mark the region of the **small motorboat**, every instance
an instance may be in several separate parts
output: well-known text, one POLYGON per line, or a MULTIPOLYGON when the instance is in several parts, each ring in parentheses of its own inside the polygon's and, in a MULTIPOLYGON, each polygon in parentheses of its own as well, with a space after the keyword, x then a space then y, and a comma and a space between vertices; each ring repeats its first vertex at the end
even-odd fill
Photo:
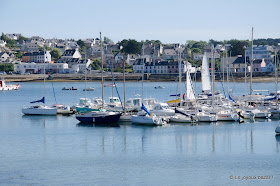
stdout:
POLYGON ((74 87, 66 88, 68 87, 63 87, 62 90, 77 90, 79 89, 74 87))
POLYGON ((17 90, 21 87, 20 86, 19 84, 14 85, 16 84, 8 85, 7 86, 5 82, 3 77, 0 81, 0 90, 2 91, 17 90))
POLYGON ((94 91, 94 88, 92 87, 88 88, 82 90, 84 91, 94 91))
POLYGON ((157 89, 164 89, 166 87, 162 86, 157 86, 153 88, 157 89))
POLYGON ((116 87, 116 84, 107 84, 105 85, 103 86, 105 87, 116 87))

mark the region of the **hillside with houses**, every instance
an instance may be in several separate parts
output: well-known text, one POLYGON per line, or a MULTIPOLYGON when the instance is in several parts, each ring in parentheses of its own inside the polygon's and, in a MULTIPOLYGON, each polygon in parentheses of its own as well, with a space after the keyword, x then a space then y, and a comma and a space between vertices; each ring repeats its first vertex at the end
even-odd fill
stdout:
MULTIPOLYGON (((211 62, 212 51, 214 51, 215 66, 216 72, 230 73, 235 74, 253 71, 254 72, 275 72, 275 56, 278 56, 280 48, 278 45, 253 45, 253 65, 251 69, 251 46, 249 41, 245 41, 232 40, 227 43, 223 42, 216 42, 212 40, 208 42, 198 41, 188 41, 184 44, 176 43, 164 44, 157 40, 139 42, 134 40, 124 40, 115 44, 108 38, 104 37, 103 46, 104 46, 103 61, 106 70, 111 69, 116 72, 122 72, 123 65, 125 65, 126 72, 131 73, 164 74, 178 74, 179 70, 178 61, 182 61, 182 71, 185 64, 191 73, 199 72, 203 55, 206 55, 211 62)), ((101 60, 100 38, 88 38, 83 40, 65 39, 46 39, 39 36, 34 36, 27 38, 18 33, 2 33, 0 41, 0 70, 2 73, 31 74, 43 74, 45 69, 46 73, 57 74, 82 74, 86 71, 89 73, 96 73, 100 72, 101 60)))

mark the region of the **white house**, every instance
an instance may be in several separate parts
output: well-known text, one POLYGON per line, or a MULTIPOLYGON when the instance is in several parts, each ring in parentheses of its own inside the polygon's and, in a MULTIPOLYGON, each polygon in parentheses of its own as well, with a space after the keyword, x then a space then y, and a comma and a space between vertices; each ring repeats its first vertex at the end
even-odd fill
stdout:
POLYGON ((14 40, 18 40, 21 35, 22 34, 17 33, 13 33, 13 34, 8 33, 4 35, 10 39, 14 40))
POLYGON ((82 57, 79 51, 74 49, 70 49, 72 50, 65 50, 65 52, 63 53, 61 57, 58 61, 59 62, 67 62, 72 60, 73 59, 81 59, 82 57))
POLYGON ((14 65, 15 68, 15 72, 22 74, 26 73, 39 74, 43 74, 44 72, 44 67, 46 71, 46 73, 66 73, 68 70, 68 64, 64 63, 19 63, 14 65))
POLYGON ((82 73, 84 74, 86 70, 89 70, 90 68, 91 60, 89 59, 85 60, 87 61, 83 60, 80 60, 76 63, 71 65, 71 68, 69 68, 69 73, 77 74, 78 73, 82 73))
POLYGON ((24 52, 39 52, 39 46, 35 43, 25 43, 25 44, 22 48, 21 50, 24 52))
POLYGON ((0 47, 5 47, 6 43, 6 41, 2 40, 0 40, 0 47))
POLYGON ((0 62, 7 62, 8 58, 9 60, 9 55, 5 52, 1 52, 0 55, 0 62))

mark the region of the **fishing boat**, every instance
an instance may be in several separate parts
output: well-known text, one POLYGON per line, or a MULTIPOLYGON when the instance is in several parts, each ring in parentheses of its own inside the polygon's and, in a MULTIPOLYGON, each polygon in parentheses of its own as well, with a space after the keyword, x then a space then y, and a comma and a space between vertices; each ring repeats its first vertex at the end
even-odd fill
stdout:
POLYGON ((6 85, 4 78, 1 78, 0 83, 0 91, 6 91, 13 90, 17 90, 21 87, 20 86, 19 84, 14 85, 16 84, 8 85, 6 85))

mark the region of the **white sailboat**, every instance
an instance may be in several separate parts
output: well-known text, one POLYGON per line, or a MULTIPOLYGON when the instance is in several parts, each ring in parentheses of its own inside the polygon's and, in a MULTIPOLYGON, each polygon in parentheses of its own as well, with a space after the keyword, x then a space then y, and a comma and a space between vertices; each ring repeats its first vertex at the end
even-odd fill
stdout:
MULTIPOLYGON (((164 119, 161 117, 156 116, 156 114, 154 114, 152 115, 147 109, 144 104, 145 102, 143 99, 143 92, 144 86, 143 88, 144 70, 144 59, 143 57, 142 63, 143 67, 142 78, 142 99, 140 100, 143 100, 142 105, 141 109, 145 111, 147 113, 141 113, 140 111, 138 115, 131 116, 131 121, 133 124, 148 125, 164 125, 166 123, 164 119)), ((146 100, 148 103, 152 100, 149 99, 147 100, 146 100)), ((144 50, 144 46, 143 45, 142 50, 144 50)), ((143 54, 144 56, 144 51, 143 54)))
MULTIPOLYGON (((43 105, 37 105, 39 104, 28 106, 30 107, 23 107, 22 110, 23 114, 28 115, 56 115, 57 113, 57 108, 52 107, 50 106, 46 106, 45 103, 45 64, 46 58, 45 56, 44 63, 44 97, 42 99, 35 101, 30 102, 31 104, 36 103, 43 103, 43 105)), ((45 54, 45 51, 44 52, 45 54)))

